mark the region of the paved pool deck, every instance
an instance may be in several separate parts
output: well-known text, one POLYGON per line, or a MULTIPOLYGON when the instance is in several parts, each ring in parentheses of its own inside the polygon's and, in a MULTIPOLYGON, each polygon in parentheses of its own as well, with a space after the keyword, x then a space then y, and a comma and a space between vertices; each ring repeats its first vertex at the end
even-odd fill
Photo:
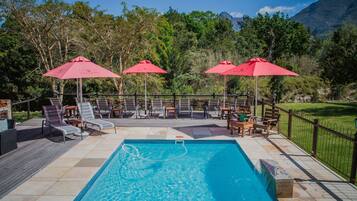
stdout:
POLYGON ((272 135, 267 139, 257 135, 241 137, 230 135, 228 130, 224 127, 212 126, 213 127, 204 126, 200 127, 194 126, 180 126, 175 128, 169 127, 118 127, 118 134, 114 134, 113 130, 105 130, 103 135, 95 135, 85 138, 51 163, 42 169, 3 198, 2 201, 65 201, 73 200, 86 184, 124 139, 175 139, 177 135, 184 136, 185 139, 212 139, 217 140, 230 139, 234 139, 238 142, 253 164, 257 164, 260 159, 271 159, 277 162, 295 179, 294 190, 294 197, 290 199, 279 199, 283 201, 290 201, 305 200, 310 201, 357 200, 357 189, 326 167, 317 161, 281 135, 272 135))

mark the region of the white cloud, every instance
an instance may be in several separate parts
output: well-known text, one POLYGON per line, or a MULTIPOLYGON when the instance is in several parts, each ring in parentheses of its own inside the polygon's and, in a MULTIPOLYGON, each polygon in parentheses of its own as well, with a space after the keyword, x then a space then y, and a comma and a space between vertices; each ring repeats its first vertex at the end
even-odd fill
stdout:
POLYGON ((239 12, 230 12, 229 14, 234 17, 239 18, 243 17, 243 13, 239 12))
POLYGON ((274 7, 266 6, 264 7, 260 9, 259 9, 258 13, 263 14, 267 13, 269 14, 273 14, 277 12, 287 13, 294 10, 296 8, 294 7, 280 6, 274 7))

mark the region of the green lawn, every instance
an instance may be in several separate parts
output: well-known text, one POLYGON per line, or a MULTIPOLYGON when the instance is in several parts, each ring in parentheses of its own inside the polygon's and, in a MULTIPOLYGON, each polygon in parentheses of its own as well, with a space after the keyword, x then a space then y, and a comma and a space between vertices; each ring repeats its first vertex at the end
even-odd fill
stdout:
MULTIPOLYGON (((26 121, 27 119, 27 112, 25 111, 17 111, 12 113, 13 117, 13 119, 14 119, 16 123, 20 123, 26 121)), ((32 111, 34 112, 30 112, 30 118, 41 117, 42 115, 41 111, 32 111)))
MULTIPOLYGON (((277 105, 286 110, 290 109, 307 119, 319 119, 322 125, 345 134, 352 137, 356 130, 354 124, 354 120, 357 116, 357 104, 327 103, 286 103, 277 105)), ((351 171, 352 158, 353 142, 342 137, 335 135, 327 130, 321 128, 318 130, 317 153, 317 158, 336 171, 348 179, 351 171)), ((291 140, 310 154, 312 150, 313 125, 310 123, 293 116, 292 121, 292 131, 291 140)), ((288 114, 282 111, 281 112, 281 117, 279 125, 281 133, 287 136, 288 122, 288 114)))
POLYGON ((357 104, 349 103, 286 103, 282 104, 279 104, 279 106, 285 109, 291 109, 296 112, 302 113, 307 116, 308 116, 312 119, 316 118, 320 120, 322 124, 326 124, 330 127, 337 127, 337 129, 355 129, 354 121, 357 116, 357 104))

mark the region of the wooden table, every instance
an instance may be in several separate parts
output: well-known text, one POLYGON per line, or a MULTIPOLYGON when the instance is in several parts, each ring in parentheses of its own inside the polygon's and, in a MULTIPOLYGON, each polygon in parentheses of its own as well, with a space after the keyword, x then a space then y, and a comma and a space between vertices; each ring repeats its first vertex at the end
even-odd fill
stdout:
POLYGON ((124 118, 123 117, 123 109, 121 108, 113 108, 112 111, 114 117, 124 118))
POLYGON ((225 118, 224 117, 224 116, 228 117, 229 113, 230 115, 231 109, 232 108, 221 108, 221 119, 225 118))
POLYGON ((74 117, 76 113, 77 109, 77 106, 66 106, 64 107, 65 111, 65 115, 68 117, 74 117))
POLYGON ((234 130, 237 130, 238 134, 241 134, 243 138, 245 130, 247 129, 250 136, 253 130, 253 122, 247 121, 249 122, 240 122, 235 120, 231 120, 230 122, 230 126, 231 134, 232 135, 234 134, 234 130))
POLYGON ((174 117, 177 118, 177 114, 176 109, 175 107, 165 107, 165 118, 167 118, 170 113, 172 113, 176 116, 174 117))

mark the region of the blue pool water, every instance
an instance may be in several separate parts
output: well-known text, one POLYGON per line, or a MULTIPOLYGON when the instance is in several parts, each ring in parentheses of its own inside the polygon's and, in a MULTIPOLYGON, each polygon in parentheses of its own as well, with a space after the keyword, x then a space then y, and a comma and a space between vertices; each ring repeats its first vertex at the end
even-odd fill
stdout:
POLYGON ((186 200, 197 201, 271 201, 277 199, 270 197, 251 164, 237 143, 233 141, 185 141, 184 145, 175 143, 174 141, 146 140, 126 140, 124 149, 120 146, 118 149, 92 179, 77 197, 76 201, 111 201, 115 200, 132 201, 182 201, 186 200))

